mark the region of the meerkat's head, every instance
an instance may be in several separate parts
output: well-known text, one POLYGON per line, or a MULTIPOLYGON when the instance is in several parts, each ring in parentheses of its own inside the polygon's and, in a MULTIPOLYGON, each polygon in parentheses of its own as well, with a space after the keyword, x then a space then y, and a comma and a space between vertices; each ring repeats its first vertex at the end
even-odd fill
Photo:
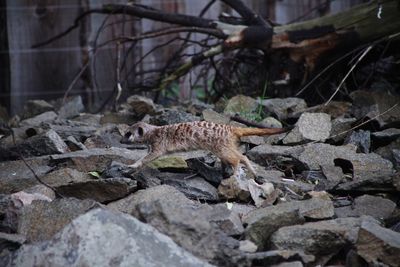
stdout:
POLYGON ((132 125, 125 134, 122 141, 124 143, 136 143, 141 144, 146 143, 147 139, 147 134, 152 131, 155 127, 155 126, 143 122, 139 122, 137 123, 132 125))

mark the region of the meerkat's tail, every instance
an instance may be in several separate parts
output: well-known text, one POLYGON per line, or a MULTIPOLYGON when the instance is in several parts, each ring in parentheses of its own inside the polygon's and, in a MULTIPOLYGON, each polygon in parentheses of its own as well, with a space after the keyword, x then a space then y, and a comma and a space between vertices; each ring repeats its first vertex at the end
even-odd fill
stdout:
POLYGON ((234 132, 238 137, 255 135, 260 136, 266 135, 270 135, 282 133, 289 131, 292 128, 235 128, 234 132))

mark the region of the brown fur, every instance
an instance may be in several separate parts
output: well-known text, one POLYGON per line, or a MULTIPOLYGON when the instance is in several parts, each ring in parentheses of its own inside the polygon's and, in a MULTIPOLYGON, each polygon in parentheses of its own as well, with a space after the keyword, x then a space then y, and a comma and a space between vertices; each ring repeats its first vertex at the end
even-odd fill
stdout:
POLYGON ((125 139, 133 143, 140 143, 149 145, 150 149, 150 153, 130 167, 137 168, 165 154, 171 152, 197 149, 208 150, 220 158, 223 163, 231 165, 234 169, 234 175, 238 175, 240 162, 244 163, 249 170, 255 175, 255 171, 247 157, 241 154, 238 148, 240 137, 251 135, 269 135, 281 133, 286 131, 286 129, 280 128, 243 128, 203 121, 198 122, 192 122, 161 126, 155 126, 142 122, 137 123, 131 126, 125 136, 125 139))

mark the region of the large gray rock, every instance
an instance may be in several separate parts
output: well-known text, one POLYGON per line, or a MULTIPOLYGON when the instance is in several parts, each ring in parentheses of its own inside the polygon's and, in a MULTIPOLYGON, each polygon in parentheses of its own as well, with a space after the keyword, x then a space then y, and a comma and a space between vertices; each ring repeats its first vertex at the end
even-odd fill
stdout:
POLYGON ((303 113, 300 117, 296 124, 295 128, 283 139, 283 144, 297 143, 308 140, 315 141, 325 141, 329 136, 332 128, 330 115, 323 113, 303 113))
POLYGON ((348 132, 352 127, 352 125, 358 120, 355 118, 344 118, 340 117, 333 120, 332 121, 332 125, 330 139, 331 139, 336 142, 340 142, 339 141, 344 139, 346 136, 348 132))
POLYGON ((63 119, 67 119, 75 117, 85 110, 85 108, 83 104, 82 97, 80 95, 69 98, 58 110, 59 118, 63 119))
POLYGON ((117 161, 126 164, 131 164, 145 156, 147 152, 143 150, 136 150, 134 151, 122 148, 110 147, 112 148, 97 148, 85 150, 78 151, 57 155, 52 155, 51 160, 55 163, 61 162, 66 163, 70 167, 80 171, 85 172, 96 171, 101 172, 107 168, 111 163, 113 161, 117 161))
POLYGON ((351 206, 347 206, 338 208, 335 208, 335 214, 339 217, 355 217, 363 215, 368 215, 380 220, 384 220, 390 217, 394 211, 396 207, 396 203, 388 199, 376 196, 368 195, 363 195, 356 198, 351 206))
POLYGON ((25 103, 24 108, 24 109, 22 117, 26 119, 26 118, 30 118, 32 117, 48 111, 54 111, 54 106, 47 102, 43 100, 29 100, 25 103))
MULTIPOLYGON (((27 167, 24 161, 19 160, 17 161, 8 161, 0 162, 0 194, 7 194, 17 192, 33 186, 39 184, 39 181, 35 177, 31 170, 27 167)), ((40 177, 51 170, 51 168, 48 164, 48 159, 42 158, 33 158, 31 159, 27 159, 26 162, 35 173, 37 175, 40 177)))
POLYGON ((375 177, 381 177, 385 175, 392 175, 394 171, 393 168, 393 164, 387 160, 374 153, 362 154, 364 153, 356 153, 356 147, 351 145, 343 146, 333 146, 328 144, 318 143, 312 143, 307 145, 290 147, 263 145, 258 146, 250 150, 247 154, 249 158, 257 162, 265 162, 266 159, 270 159, 274 156, 289 156, 304 164, 305 167, 310 170, 319 170, 321 166, 339 166, 347 172, 351 172, 352 180, 371 179, 375 177))
POLYGON ((114 178, 100 179, 91 175, 69 168, 61 168, 46 175, 41 179, 46 183, 56 189, 58 193, 66 197, 74 197, 80 199, 92 199, 101 203, 108 202, 119 199, 137 190, 137 182, 131 179, 122 177, 114 178))
POLYGON ((249 114, 256 110, 257 106, 257 100, 248 96, 241 95, 237 95, 228 100, 225 107, 224 112, 225 114, 229 114, 244 113, 249 114))
POLYGON ((128 96, 127 103, 130 107, 137 115, 142 116, 147 115, 147 114, 151 115, 155 114, 156 111, 156 107, 152 99, 145 97, 137 95, 133 95, 129 97, 128 96))
MULTIPOLYGON (((225 266, 230 266, 234 265, 233 258, 238 253, 239 242, 223 232, 216 222, 214 207, 207 205, 192 201, 186 198, 183 193, 170 186, 162 185, 139 191, 121 200, 108 204, 109 208, 116 209, 133 215, 139 219, 153 226, 163 233, 168 235, 181 246, 196 255, 209 260, 217 264, 225 266)), ((221 207, 218 207, 218 213, 221 213, 221 207)), ((227 216, 223 216, 223 221, 227 220, 227 216)))
POLYGON ((31 118, 23 120, 20 123, 21 126, 32 126, 30 127, 38 126, 45 122, 51 122, 55 120, 58 116, 54 111, 47 111, 31 118))
POLYGON ((360 256, 366 260, 369 264, 378 266, 379 262, 380 262, 389 266, 399 266, 400 262, 400 233, 391 230, 383 227, 373 222, 366 221, 362 223, 362 224, 358 233, 358 239, 356 245, 357 251, 360 256))
POLYGON ((52 238, 52 236, 73 220, 75 218, 93 208, 100 207, 98 203, 92 200, 85 200, 81 201, 73 198, 64 198, 60 199, 57 199, 51 202, 39 200, 37 201, 33 201, 31 205, 24 206, 19 217, 18 229, 18 233, 26 236, 28 242, 34 242, 47 240, 52 238))
POLYGON ((304 99, 298 98, 274 98, 272 99, 266 99, 261 101, 261 104, 266 108, 267 112, 271 112, 277 116, 279 120, 283 120, 288 118, 294 115, 298 117, 301 111, 305 110, 307 107, 307 105, 304 99))
POLYGON ((244 216, 243 221, 246 226, 245 231, 246 237, 256 243, 260 248, 264 248, 268 243, 271 234, 281 227, 297 224, 301 224, 305 222, 304 218, 315 219, 324 219, 333 217, 334 213, 333 203, 329 199, 319 198, 315 197, 307 200, 299 201, 293 201, 263 208, 255 209, 244 216))
POLYGON ((211 266, 178 246, 168 237, 160 233, 151 226, 147 225, 128 215, 101 209, 95 209, 75 219, 50 241, 35 244, 22 246, 13 260, 7 266, 53 266, 57 267, 88 266, 140 266, 144 267, 169 266, 211 266))
POLYGON ((358 232, 363 221, 367 220, 372 221, 376 221, 372 218, 367 216, 366 217, 356 218, 342 218, 331 220, 307 223, 302 225, 285 226, 276 231, 271 237, 272 247, 280 249, 302 250, 308 253, 321 256, 320 260, 326 260, 335 255, 343 248, 344 248, 350 244, 355 244, 357 239, 358 232), (322 256, 329 256, 326 258, 322 256))
POLYGON ((346 144, 352 144, 356 146, 357 148, 357 152, 365 153, 369 153, 371 145, 371 140, 370 131, 359 130, 358 131, 354 131, 346 138, 345 143, 346 144))
POLYGON ((158 126, 187 122, 198 121, 201 119, 200 118, 193 115, 185 112, 172 109, 167 109, 159 115, 156 115, 150 118, 150 124, 158 125, 158 126))

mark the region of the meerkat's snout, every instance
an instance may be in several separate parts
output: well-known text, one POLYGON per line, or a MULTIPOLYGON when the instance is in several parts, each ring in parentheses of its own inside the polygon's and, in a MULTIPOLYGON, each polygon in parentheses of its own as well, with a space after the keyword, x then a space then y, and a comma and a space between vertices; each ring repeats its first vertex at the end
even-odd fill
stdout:
POLYGON ((132 143, 131 137, 132 139, 132 134, 129 130, 128 132, 126 132, 124 136, 122 138, 120 142, 124 144, 127 144, 132 143))

